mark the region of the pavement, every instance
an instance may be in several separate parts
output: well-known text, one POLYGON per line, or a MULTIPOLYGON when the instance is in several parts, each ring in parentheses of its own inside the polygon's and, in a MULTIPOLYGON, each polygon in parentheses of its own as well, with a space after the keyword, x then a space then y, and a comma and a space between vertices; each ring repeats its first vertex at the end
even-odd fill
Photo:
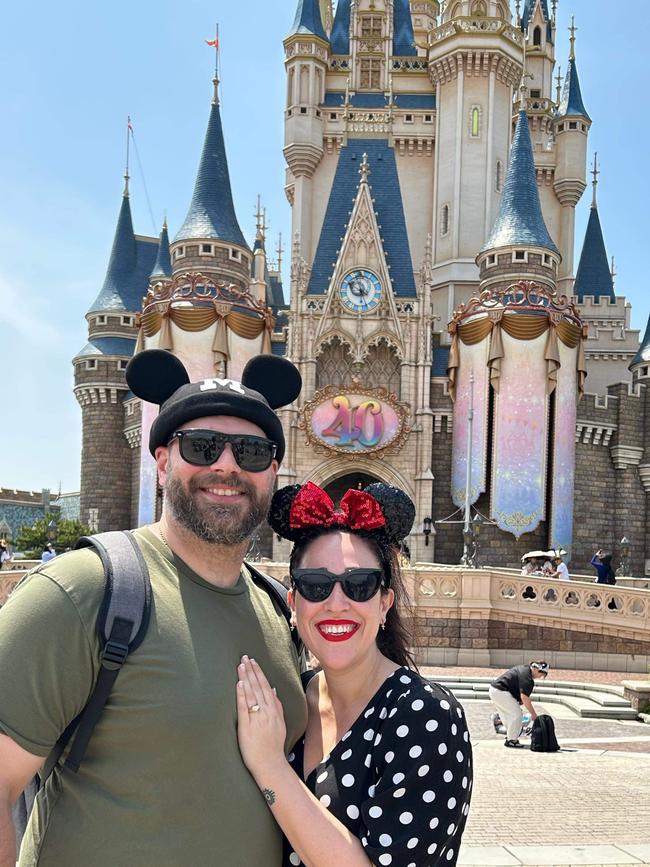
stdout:
MULTIPOLYGON (((650 864, 650 726, 639 722, 583 719, 564 706, 537 703, 532 699, 538 712, 550 712, 556 722, 556 734, 563 751, 553 754, 532 753, 529 749, 505 750, 502 736, 495 735, 490 718, 493 708, 489 702, 473 700, 464 705, 474 749, 474 787, 472 803, 458 863, 460 867, 551 867, 650 864)), ((552 671, 553 679, 613 683, 630 678, 629 674, 552 671)), ((436 674, 469 674, 488 676, 500 673, 490 669, 426 668, 422 672, 435 678, 436 674)))

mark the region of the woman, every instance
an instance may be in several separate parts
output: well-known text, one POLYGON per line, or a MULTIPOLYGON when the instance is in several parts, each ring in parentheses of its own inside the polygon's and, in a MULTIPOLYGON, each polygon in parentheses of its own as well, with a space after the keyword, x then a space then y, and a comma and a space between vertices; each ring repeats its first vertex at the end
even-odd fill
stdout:
POLYGON ((292 585, 289 599, 301 637, 323 668, 307 682, 308 725, 305 734, 286 760, 283 752, 284 728, 281 703, 257 665, 245 656, 238 670, 238 733, 242 756, 285 835, 284 864, 317 867, 369 865, 420 867, 455 864, 469 808, 472 781, 471 750, 463 710, 450 693, 420 676, 413 663, 400 609, 404 594, 397 559, 398 545, 411 529, 415 512, 412 501, 400 490, 379 483, 345 493, 338 512, 325 492, 312 483, 280 489, 274 496, 269 520, 275 533, 294 542, 290 563, 292 585))
POLYGON ((538 661, 513 667, 507 671, 490 684, 488 692, 490 699, 497 709, 506 727, 506 735, 505 746, 512 748, 524 748, 519 739, 523 725, 523 716, 522 705, 527 710, 532 721, 538 717, 530 699, 536 680, 547 678, 550 667, 545 661, 538 661))
POLYGON ((590 562, 596 571, 597 575, 596 579, 596 583, 614 585, 616 584, 615 572, 611 564, 612 558, 612 554, 604 553, 600 548, 594 555, 590 562))

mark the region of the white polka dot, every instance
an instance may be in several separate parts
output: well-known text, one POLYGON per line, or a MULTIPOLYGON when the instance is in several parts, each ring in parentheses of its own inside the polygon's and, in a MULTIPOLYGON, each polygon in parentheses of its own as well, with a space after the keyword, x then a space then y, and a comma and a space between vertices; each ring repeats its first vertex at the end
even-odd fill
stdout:
POLYGON ((324 770, 324 772, 320 774, 317 778, 316 782, 319 783, 323 782, 328 776, 328 772, 324 770))
POLYGON ((469 734, 466 730, 463 735, 463 738, 465 742, 468 742, 469 738, 469 734))
POLYGON ((388 698, 390 697, 392 693, 392 689, 386 693, 386 698, 388 698))
POLYGON ((447 752, 447 748, 446 744, 442 743, 438 746, 438 751, 440 755, 445 755, 447 752))
POLYGON ((464 760, 464 754, 459 749, 456 754, 456 758, 459 763, 462 763, 464 760))
POLYGON ((381 865, 389 865, 391 864, 393 859, 391 855, 387 853, 383 853, 385 854, 380 855, 378 860, 381 865))
POLYGON ((447 808, 451 810, 455 808, 456 804, 456 798, 452 797, 448 800, 447 804, 447 808))
POLYGON ((379 744, 381 742, 382 738, 382 737, 381 733, 378 733, 375 738, 374 743, 375 746, 379 744))
POLYGON ((404 788, 399 788, 398 790, 397 788, 393 794, 394 799, 395 798, 401 798, 406 793, 406 789, 404 788))
POLYGON ((342 737, 341 740, 343 741, 347 740, 350 736, 351 735, 351 731, 347 731, 342 737))
POLYGON ((387 718, 388 712, 386 708, 382 708, 381 712, 380 710, 379 718, 383 720, 387 718))
POLYGON ((341 756, 341 760, 346 760, 352 756, 352 750, 349 749, 344 752, 341 756))
POLYGON ((422 753, 423 752, 422 748, 418 745, 416 745, 411 748, 409 752, 409 756, 414 759, 418 758, 422 753))
POLYGON ((450 703, 445 700, 441 700, 440 703, 440 705, 443 709, 448 710, 450 709, 450 703))
POLYGON ((350 774, 347 774, 342 777, 341 781, 342 785, 348 788, 354 785, 355 780, 354 776, 350 774))
POLYGON ((293 865, 300 865, 301 861, 298 855, 294 852, 292 852, 289 857, 290 864, 293 865))
POLYGON ((388 716, 391 718, 397 713, 397 708, 393 708, 390 712, 388 716))
POLYGON ((425 691, 431 693, 433 692, 432 687, 428 684, 424 686, 425 691))
POLYGON ((330 796, 326 794, 320 797, 320 801, 326 808, 330 806, 331 800, 330 796))
POLYGON ((410 677, 406 675, 402 675, 400 678, 400 682, 404 684, 408 684, 412 682, 410 677))
POLYGON ((367 837, 363 836, 361 841, 363 846, 366 847, 367 847, 368 844, 367 837))
POLYGON ((392 779, 394 785, 398 785, 400 783, 405 779, 405 775, 402 772, 395 774, 392 779))
POLYGON ((435 720, 429 720, 426 724, 425 728, 429 732, 434 732, 438 727, 438 722, 435 720))
POLYGON ((365 712, 364 717, 367 718, 373 714, 374 712, 374 707, 370 708, 365 712))
POLYGON ((359 808, 355 805, 351 805, 346 809, 347 814, 351 819, 355 820, 359 818, 360 813, 359 808))
POLYGON ((418 844, 419 840, 417 837, 415 837, 408 840, 407 844, 407 848, 411 849, 415 848, 418 844))
POLYGON ((462 812, 463 812, 463 815, 467 816, 469 812, 469 806, 468 804, 464 804, 462 812))
POLYGON ((363 736, 365 740, 369 741, 373 739, 374 735, 374 730, 370 729, 365 731, 363 736))
POLYGON ((462 788, 465 789, 467 788, 468 784, 468 778, 465 776, 462 781, 462 788))
POLYGON ((392 837, 388 834, 380 834, 379 842, 382 847, 386 848, 392 844, 392 837))
POLYGON ((410 824, 413 820, 413 814, 407 811, 400 814, 399 819, 400 823, 406 825, 410 824))
POLYGON ((438 845, 434 843, 429 846, 427 850, 428 854, 433 854, 436 850, 438 845))
POLYGON ((450 836, 454 833, 455 829, 455 824, 451 823, 448 827, 447 830, 447 834, 450 836))
POLYGON ((454 722, 451 727, 451 732, 454 737, 457 733, 457 726, 454 722))
POLYGON ((457 714, 459 718, 462 718, 462 711, 460 707, 457 707, 456 710, 457 714))
POLYGON ((430 790, 429 790, 424 793, 422 797, 425 803, 430 803, 434 801, 436 796, 434 792, 430 790))
POLYGON ((370 817, 375 819, 381 817, 383 811, 381 807, 377 806, 372 806, 368 812, 370 817))
POLYGON ((444 781, 448 783, 452 781, 453 779, 453 773, 448 770, 444 773, 443 777, 444 781))
POLYGON ((371 754, 368 754, 365 758, 364 763, 367 768, 370 768, 372 760, 372 758, 371 754))
POLYGON ((414 711, 421 711, 424 706, 424 702, 420 699, 418 699, 413 702, 411 706, 414 711))
POLYGON ((295 753, 290 753, 288 757, 288 762, 290 763, 294 761, 295 759, 295 753))
POLYGON ((373 783, 368 789, 368 796, 372 798, 375 795, 376 787, 373 783))
POLYGON ((400 725, 402 726, 399 726, 396 732, 397 736, 402 738, 407 736, 409 732, 409 728, 405 725, 400 725))
POLYGON ((385 754, 385 760, 388 764, 389 763, 393 761, 395 755, 393 751, 390 751, 385 754))
POLYGON ((448 861, 451 861, 453 859, 454 855, 455 854, 453 849, 450 849, 447 853, 446 857, 448 861))
POLYGON ((439 818, 435 817, 430 821, 429 825, 430 829, 434 829, 438 827, 439 823, 439 818))
POLYGON ((422 765, 418 770, 418 775, 419 777, 423 777, 427 775, 430 771, 430 767, 427 765, 422 765))

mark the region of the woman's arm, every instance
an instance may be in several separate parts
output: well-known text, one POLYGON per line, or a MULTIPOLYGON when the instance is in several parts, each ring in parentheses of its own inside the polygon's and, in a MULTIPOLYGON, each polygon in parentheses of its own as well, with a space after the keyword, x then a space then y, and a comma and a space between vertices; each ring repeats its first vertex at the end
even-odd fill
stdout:
POLYGON ((361 842, 353 835, 316 799, 290 767, 284 755, 284 744, 286 733, 281 703, 257 663, 244 656, 238 670, 239 680, 237 687, 238 736, 243 760, 266 800, 276 820, 298 856, 307 867, 369 867, 371 863, 365 854, 361 842))

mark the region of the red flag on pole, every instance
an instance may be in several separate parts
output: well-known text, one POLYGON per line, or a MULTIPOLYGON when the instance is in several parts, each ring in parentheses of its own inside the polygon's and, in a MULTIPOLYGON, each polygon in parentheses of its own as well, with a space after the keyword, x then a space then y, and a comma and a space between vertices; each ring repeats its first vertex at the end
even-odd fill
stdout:
POLYGON ((219 46, 219 41, 217 37, 216 39, 212 40, 205 40, 205 41, 208 46, 218 48, 219 46))
POLYGON ((132 133, 134 132, 130 117, 128 117, 127 120, 127 129, 132 133))

